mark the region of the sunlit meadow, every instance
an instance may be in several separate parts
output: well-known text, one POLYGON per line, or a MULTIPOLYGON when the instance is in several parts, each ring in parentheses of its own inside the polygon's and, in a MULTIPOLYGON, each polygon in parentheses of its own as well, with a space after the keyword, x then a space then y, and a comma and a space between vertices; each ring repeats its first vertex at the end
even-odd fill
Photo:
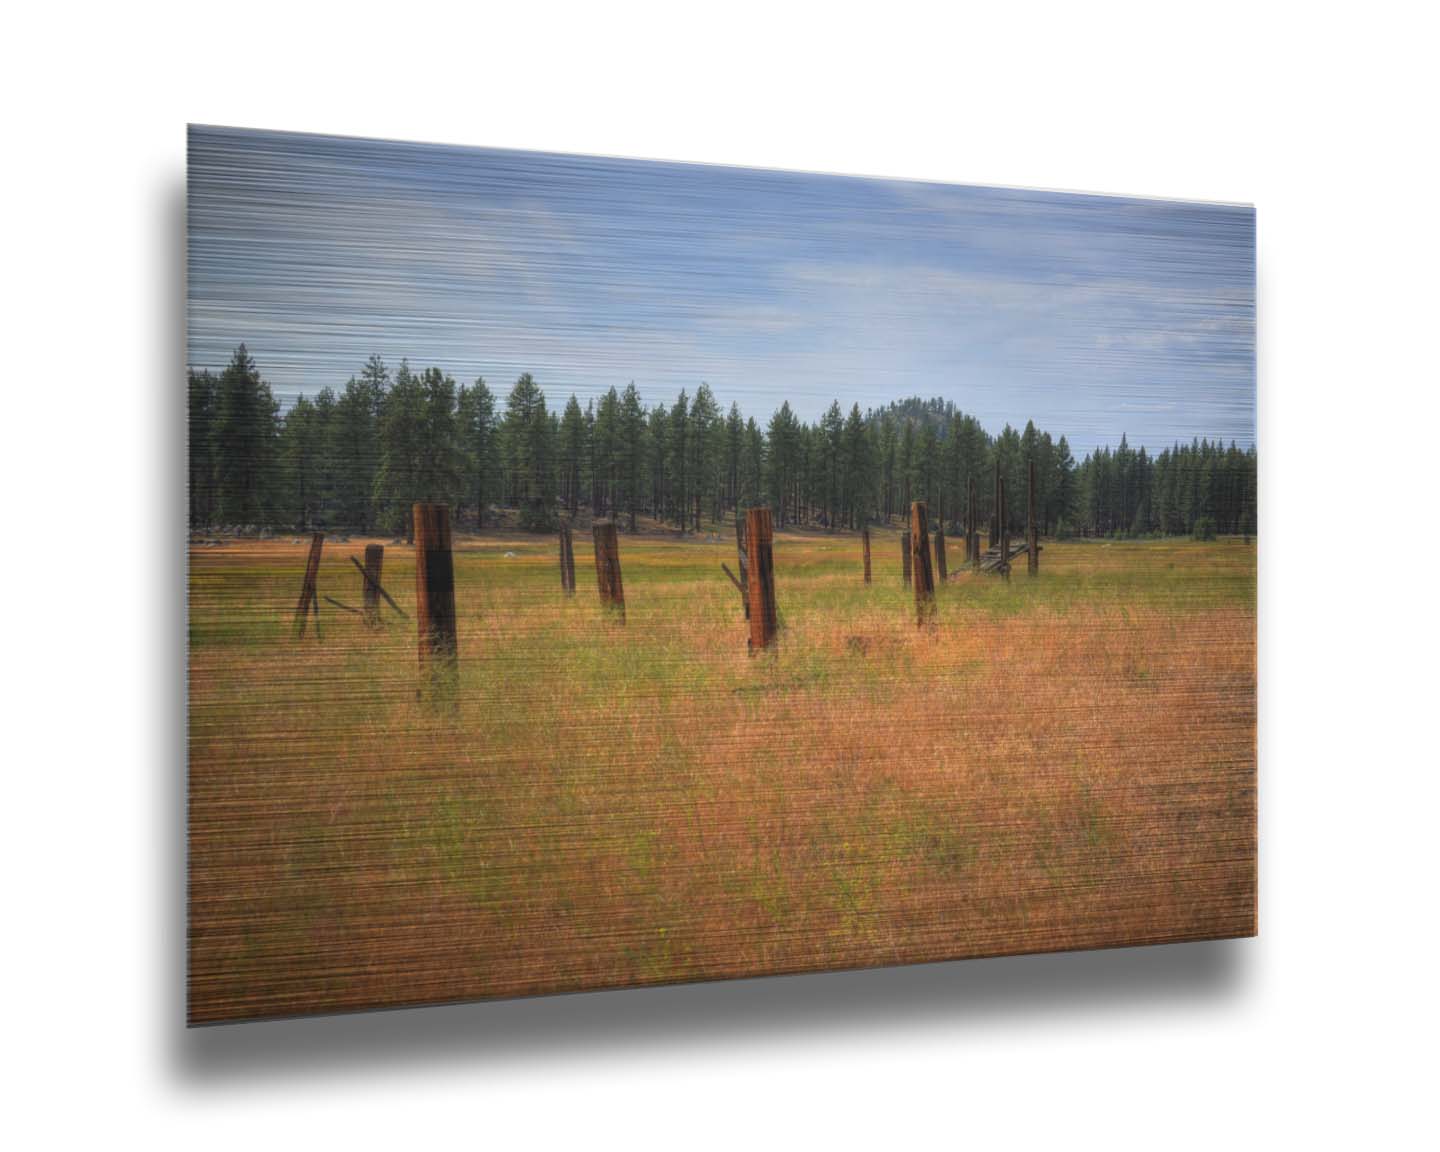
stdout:
MULTIPOLYGON (((190 639, 190 984, 192 1020, 210 1019, 1248 933, 1255 917, 1255 545, 1241 540, 1047 543, 1038 578, 972 575, 953 546, 934 630, 918 629, 895 533, 874 532, 874 583, 864 585, 857 535, 778 534, 774 554, 781 632, 775 652, 749 657, 739 596, 719 565, 735 567, 733 540, 622 535, 627 622, 618 626, 598 607, 588 533, 576 532, 578 594, 562 595, 555 538, 524 535, 456 539, 461 695, 453 713, 418 702, 416 627, 388 608, 380 631, 322 600, 320 640, 290 636, 308 541, 248 542, 192 548, 190 639)), ((319 593, 359 605, 361 540, 325 543, 319 593)), ((413 550, 388 543, 383 582, 404 610, 414 607, 413 550)))

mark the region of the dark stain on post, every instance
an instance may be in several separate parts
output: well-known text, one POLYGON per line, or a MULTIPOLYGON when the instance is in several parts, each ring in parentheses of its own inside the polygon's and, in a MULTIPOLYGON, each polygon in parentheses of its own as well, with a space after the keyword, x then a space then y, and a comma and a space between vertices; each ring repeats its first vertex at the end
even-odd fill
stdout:
POLYGON ((416 503, 412 509, 415 555, 418 646, 420 670, 420 694, 438 702, 453 702, 458 682, 458 647, 450 516, 447 504, 416 503))
POLYGON ((378 627, 381 623, 380 608, 380 589, 382 573, 384 549, 381 544, 366 545, 364 567, 362 573, 363 618, 366 625, 372 628, 378 627))
POLYGON ((598 591, 602 607, 612 612, 619 624, 625 622, 625 603, 618 546, 617 528, 613 520, 601 520, 594 523, 593 530, 598 591))
POLYGON ((749 649, 751 653, 767 648, 773 643, 777 628, 777 616, 774 585, 772 539, 772 515, 769 507, 749 508, 746 514, 747 569, 749 596, 749 649))
POLYGON ((911 504, 911 527, 908 535, 912 543, 913 584, 915 596, 918 625, 924 626, 933 622, 935 618, 934 581, 929 541, 927 502, 917 501, 911 504))

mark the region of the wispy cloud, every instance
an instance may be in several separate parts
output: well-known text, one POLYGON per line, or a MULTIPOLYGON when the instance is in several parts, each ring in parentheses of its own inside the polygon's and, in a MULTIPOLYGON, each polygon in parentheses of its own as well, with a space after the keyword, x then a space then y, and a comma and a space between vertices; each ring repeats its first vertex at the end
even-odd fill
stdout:
POLYGON ((811 419, 833 398, 867 407, 909 394, 944 395, 991 425, 1033 418, 1084 448, 1120 437, 1155 444, 1202 435, 1253 439, 1254 371, 1253 213, 1242 208, 946 186, 202 129, 191 132, 189 356, 196 364, 218 364, 244 339, 283 398, 342 384, 371 352, 440 366, 464 379, 482 374, 503 387, 522 371, 534 372, 552 398, 591 396, 632 379, 652 401, 705 381, 763 420, 783 396, 811 419))

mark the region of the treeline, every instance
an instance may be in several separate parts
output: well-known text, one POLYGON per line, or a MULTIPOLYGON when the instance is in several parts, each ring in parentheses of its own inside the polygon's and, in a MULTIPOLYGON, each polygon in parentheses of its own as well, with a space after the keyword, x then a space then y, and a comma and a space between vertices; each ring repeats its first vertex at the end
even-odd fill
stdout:
POLYGON ((1124 442, 1076 462, 1065 439, 1028 425, 992 436, 949 401, 911 399, 862 413, 856 404, 845 414, 836 401, 813 425, 799 420, 783 401, 763 426, 733 403, 723 409, 707 384, 648 407, 632 383, 582 407, 574 395, 554 409, 530 374, 522 375, 500 400, 482 378, 461 386, 438 368, 414 372, 404 360, 394 372, 376 355, 338 393, 328 387, 296 401, 284 414, 243 344, 222 371, 189 372, 190 518, 194 530, 255 527, 408 533, 410 505, 417 501, 447 501, 461 524, 483 528, 494 506, 516 509, 520 527, 542 531, 582 512, 616 516, 634 530, 641 515, 687 531, 759 502, 774 507, 778 526, 853 527, 904 513, 912 500, 925 499, 942 523, 963 519, 968 482, 975 483, 983 523, 990 515, 996 462, 1006 478, 1010 527, 1023 528, 1028 461, 1036 462, 1038 516, 1044 534, 1254 532, 1255 453, 1204 441, 1149 456, 1124 442))

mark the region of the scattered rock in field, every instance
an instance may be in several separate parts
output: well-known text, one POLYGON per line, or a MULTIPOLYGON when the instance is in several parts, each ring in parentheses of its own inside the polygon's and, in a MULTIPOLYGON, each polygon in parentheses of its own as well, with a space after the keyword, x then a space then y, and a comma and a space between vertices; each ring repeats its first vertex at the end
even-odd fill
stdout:
POLYGON ((513 551, 507 551, 503 554, 505 558, 517 558, 517 553, 513 551))

